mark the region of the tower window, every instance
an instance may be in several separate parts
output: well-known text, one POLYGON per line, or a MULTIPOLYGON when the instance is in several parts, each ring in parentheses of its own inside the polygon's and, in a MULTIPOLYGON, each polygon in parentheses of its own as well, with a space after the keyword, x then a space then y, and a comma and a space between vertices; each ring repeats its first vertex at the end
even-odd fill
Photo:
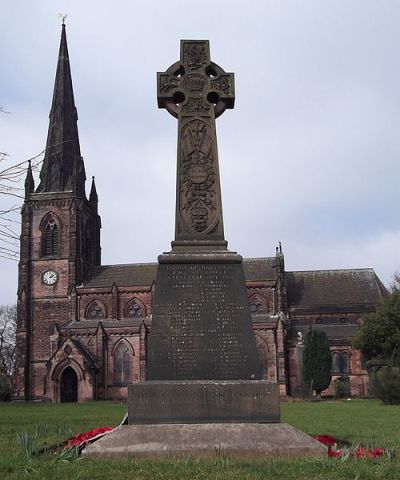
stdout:
POLYGON ((59 228, 54 220, 49 220, 46 225, 43 232, 43 256, 53 256, 59 254, 59 228))

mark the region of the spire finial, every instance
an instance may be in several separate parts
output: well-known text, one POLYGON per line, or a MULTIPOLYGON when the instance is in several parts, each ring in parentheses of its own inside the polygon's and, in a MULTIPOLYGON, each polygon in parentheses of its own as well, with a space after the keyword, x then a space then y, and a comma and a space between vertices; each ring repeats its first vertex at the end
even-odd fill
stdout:
POLYGON ((32 171, 31 160, 28 160, 28 163, 27 172, 24 185, 25 189, 25 198, 27 198, 30 193, 33 193, 34 189, 34 181, 32 171))
POLYGON ((94 203, 92 204, 97 204, 98 200, 98 197, 95 182, 95 178, 96 177, 92 176, 92 180, 91 189, 89 197, 89 202, 94 203))
POLYGON ((65 19, 67 18, 67 14, 65 14, 59 13, 58 16, 62 21, 62 25, 65 25, 65 19))

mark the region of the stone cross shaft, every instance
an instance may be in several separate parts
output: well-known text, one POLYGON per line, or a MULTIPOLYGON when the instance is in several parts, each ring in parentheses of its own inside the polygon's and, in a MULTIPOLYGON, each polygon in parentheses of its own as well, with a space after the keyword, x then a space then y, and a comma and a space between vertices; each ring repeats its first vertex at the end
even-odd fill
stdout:
POLYGON ((166 108, 170 114, 178 118, 178 145, 175 244, 208 243, 225 243, 224 236, 215 119, 228 108, 234 108, 234 74, 227 72, 210 60, 209 45, 208 40, 181 40, 181 59, 165 71, 157 74, 158 104, 159 108, 166 108))

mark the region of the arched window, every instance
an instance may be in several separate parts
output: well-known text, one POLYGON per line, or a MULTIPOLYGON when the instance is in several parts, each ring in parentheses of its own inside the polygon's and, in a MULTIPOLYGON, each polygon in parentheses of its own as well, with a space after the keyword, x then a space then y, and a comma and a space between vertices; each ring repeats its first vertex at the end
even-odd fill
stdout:
POLYGON ((333 352, 332 355, 332 373, 337 374, 339 374, 341 371, 340 358, 340 354, 337 352, 333 352))
POLYGON ((266 300, 264 296, 256 294, 253 294, 249 299, 249 304, 251 313, 255 314, 257 313, 261 313, 268 312, 269 308, 266 300))
POLYGON ((347 374, 350 372, 350 356, 348 352, 343 352, 341 356, 341 372, 347 374))
POLYGON ((114 384, 126 384, 131 382, 131 353, 129 348, 127 344, 123 341, 116 346, 114 353, 114 384))
POLYGON ((146 315, 146 309, 144 305, 141 301, 136 298, 135 298, 128 302, 128 303, 125 309, 125 317, 136 318, 141 317, 145 317, 146 315))
POLYGON ((343 352, 341 353, 337 352, 333 352, 332 355, 332 369, 331 369, 333 374, 346 374, 350 373, 350 354, 347 352, 343 352))
POLYGON ((94 301, 90 303, 86 310, 86 313, 85 318, 90 319, 98 319, 105 318, 107 317, 106 312, 106 310, 104 306, 100 301, 94 300, 94 301))
POLYGON ((53 219, 49 219, 45 225, 42 234, 42 252, 43 256, 53 256, 58 255, 60 251, 59 238, 60 238, 58 225, 53 219))

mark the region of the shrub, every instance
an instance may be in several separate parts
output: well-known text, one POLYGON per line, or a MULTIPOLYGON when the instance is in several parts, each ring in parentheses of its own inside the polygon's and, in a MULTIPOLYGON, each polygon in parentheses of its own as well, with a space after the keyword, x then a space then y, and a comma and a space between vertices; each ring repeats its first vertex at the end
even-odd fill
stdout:
POLYGON ((351 393, 350 388, 350 380, 349 376, 339 376, 334 382, 334 386, 335 398, 346 398, 350 397, 351 393))
POLYGON ((9 378, 5 375, 4 374, 0 374, 0 401, 10 401, 11 399, 11 386, 9 378))
POLYGON ((377 369, 371 379, 372 380, 371 391, 374 395, 386 404, 400 404, 400 366, 395 366, 387 365, 377 369))

